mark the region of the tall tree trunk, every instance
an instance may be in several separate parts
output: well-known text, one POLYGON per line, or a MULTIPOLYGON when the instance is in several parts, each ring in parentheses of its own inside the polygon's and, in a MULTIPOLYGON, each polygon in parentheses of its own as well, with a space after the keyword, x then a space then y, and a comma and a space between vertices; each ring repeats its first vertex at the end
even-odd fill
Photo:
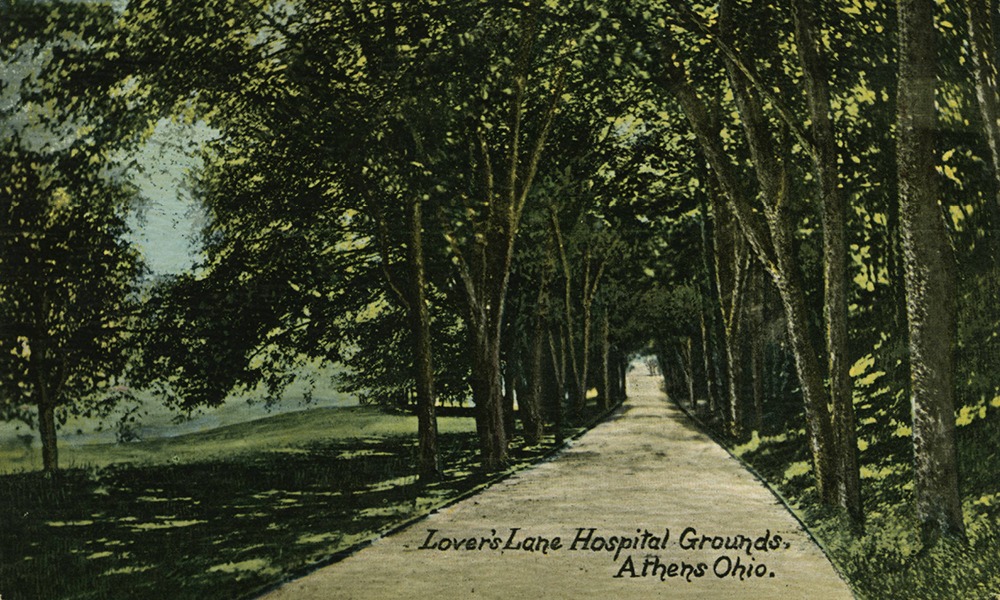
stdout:
POLYGON ((702 268, 699 321, 703 345, 702 349, 706 382, 706 390, 709 412, 715 412, 718 402, 718 396, 721 385, 717 378, 718 368, 716 330, 716 314, 713 307, 719 306, 721 302, 714 265, 715 232, 709 228, 710 216, 706 195, 702 195, 699 201, 701 213, 700 227, 701 243, 701 268, 702 268))
POLYGON ((741 243, 733 218, 718 200, 714 198, 713 202, 716 224, 713 246, 715 258, 716 285, 720 291, 720 301, 718 305, 718 312, 722 326, 722 339, 724 348, 728 386, 726 418, 730 434, 739 440, 744 434, 745 411, 742 396, 743 367, 742 350, 744 307, 750 263, 750 257, 745 244, 741 243))
POLYGON ((818 176, 822 201, 824 300, 823 309, 833 422, 835 450, 837 457, 837 481, 838 503, 847 513, 855 526, 860 527, 863 521, 857 453, 857 439, 850 365, 848 330, 848 259, 846 235, 846 200, 840 188, 837 144, 832 123, 828 79, 815 35, 816 28, 809 0, 794 0, 792 4, 798 54, 803 73, 802 79, 810 115, 814 146, 813 158, 818 176))
MULTIPOLYGON (((725 365, 726 381, 724 395, 732 415, 732 408, 737 404, 738 385, 733 375, 735 369, 733 364, 734 356, 732 345, 734 341, 732 331, 734 323, 732 316, 738 303, 738 297, 735 292, 739 287, 739 271, 743 262, 737 252, 738 240, 733 217, 716 193, 710 197, 713 223, 712 234, 712 243, 714 287, 717 291, 716 305, 720 324, 722 352, 722 358, 725 365)), ((714 407, 710 406, 710 410, 714 413, 714 407)))
POLYGON ((537 445, 541 440, 543 433, 543 421, 541 411, 541 399, 543 391, 543 367, 545 336, 544 325, 538 325, 532 333, 530 356, 530 365, 527 385, 522 404, 521 396, 519 396, 519 408, 521 413, 526 445, 531 446, 537 445))
POLYGON ((527 392, 522 399, 518 398, 526 442, 529 446, 536 445, 540 442, 543 432, 543 422, 541 414, 541 401, 543 390, 543 369, 547 330, 545 320, 548 308, 548 287, 547 282, 543 281, 536 301, 533 331, 531 332, 530 357, 527 392))
MULTIPOLYGON (((789 336, 803 393, 804 405, 818 493, 823 503, 834 506, 837 502, 838 462, 836 458, 836 440, 833 434, 823 370, 813 343, 809 325, 810 321, 801 267, 794 250, 793 227, 788 209, 788 171, 785 156, 787 127, 774 128, 766 117, 759 92, 735 62, 727 57, 726 66, 759 183, 759 197, 774 258, 771 274, 777 285, 786 314, 789 336)), ((720 31, 727 32, 731 24, 727 1, 720 3, 720 31)), ((743 221, 737 211, 738 220, 743 221)))
POLYGON ((718 403, 716 397, 716 390, 713 371, 714 355, 712 340, 712 324, 710 319, 706 319, 706 312, 711 313, 711 302, 707 302, 703 299, 700 303, 699 318, 699 328, 701 344, 701 352, 706 384, 705 386, 708 411, 713 414, 716 411, 718 403))
POLYGON ((566 345, 565 338, 560 332, 558 349, 553 331, 549 329, 549 347, 558 393, 553 396, 553 409, 556 444, 561 445, 564 440, 564 430, 563 426, 564 416, 564 404, 566 389, 566 345))
POLYGON ((592 304, 585 299, 582 318, 582 341, 580 353, 580 367, 577 403, 576 411, 581 414, 586 406, 587 396, 589 385, 588 380, 589 376, 590 350, 592 334, 592 304))
POLYGON ((471 384, 476 413, 478 434, 482 466, 488 472, 500 471, 508 465, 508 442, 505 429, 500 368, 500 339, 498 335, 493 335, 483 323, 472 323, 472 355, 471 384))
POLYGON ((694 382, 695 378, 694 371, 694 362, 692 358, 692 341, 690 337, 686 337, 679 345, 677 351, 678 363, 684 375, 687 392, 689 406, 693 409, 697 409, 697 402, 694 387, 694 382))
POLYGON ((765 346, 764 323, 763 288, 766 284, 759 269, 755 269, 748 273, 749 283, 749 303, 747 310, 749 324, 748 339, 749 343, 750 369, 751 384, 753 403, 753 427, 758 433, 762 433, 763 421, 764 350, 765 346))
POLYGON ((938 185, 935 169, 934 137, 936 128, 935 93, 937 74, 933 0, 898 0, 899 40, 899 73, 897 119, 897 155, 901 227, 909 334, 916 504, 923 540, 930 545, 943 536, 964 537, 965 533, 958 485, 955 437, 953 352, 956 330, 953 274, 956 267, 938 200, 938 185))
POLYGON ((502 343, 505 347, 501 360, 503 367, 502 375, 503 389, 503 406, 505 433, 508 440, 513 439, 516 434, 515 393, 515 382, 519 378, 521 369, 521 359, 517 347, 516 340, 509 327, 502 339, 502 343))
MULTIPOLYGON (((551 231, 553 235, 562 272, 563 286, 563 328, 569 354, 568 359, 569 370, 573 380, 571 406, 575 415, 579 414, 585 404, 586 384, 582 379, 586 372, 586 357, 584 357, 583 366, 579 364, 576 348, 576 321, 574 317, 573 294, 573 277, 568 252, 556 211, 552 210, 550 214, 551 231)), ((585 330, 583 335, 585 348, 588 341, 588 335, 585 330)), ((586 295, 585 290, 581 295, 586 295)))
POLYGON ((408 306, 414 338, 414 364, 415 372, 419 458, 418 471, 420 479, 435 479, 440 477, 438 437, 431 343, 430 320, 426 296, 426 271, 422 239, 423 222, 421 201, 416 199, 410 202, 408 215, 410 238, 407 248, 410 278, 410 296, 408 306))
POLYGON ((516 417, 515 408, 516 396, 515 392, 516 368, 512 363, 506 361, 512 360, 509 358, 505 360, 505 367, 503 375, 503 407, 505 434, 508 440, 514 439, 516 433, 516 417))
POLYGON ((609 321, 608 308, 605 304, 601 313, 601 395, 603 408, 606 410, 612 405, 612 397, 609 368, 610 342, 610 328, 609 321))
POLYGON ((471 224, 476 234, 465 239, 465 246, 457 237, 451 223, 445 223, 445 237, 456 261, 469 309, 469 328, 473 331, 472 388, 477 407, 477 425, 484 469, 492 471, 504 468, 508 461, 508 448, 503 423, 503 402, 500 379, 500 356, 504 310, 515 243, 521 220, 562 95, 564 66, 561 62, 554 67, 547 101, 540 112, 539 124, 532 143, 528 144, 523 126, 527 101, 528 74, 533 71, 534 44, 539 34, 538 19, 539 1, 531 0, 523 13, 518 45, 510 81, 511 91, 505 123, 505 140, 493 149, 485 126, 478 124, 469 132, 472 155, 469 178, 477 184, 478 203, 465 205, 464 221, 472 213, 471 224), (494 164, 502 167, 494 172, 494 164))
POLYGON ((807 306, 798 265, 791 251, 792 244, 786 229, 779 225, 773 230, 779 238, 775 240, 778 270, 783 276, 774 278, 784 309, 789 341, 795 361, 796 371, 801 385, 818 492, 822 501, 831 506, 837 504, 837 487, 835 451, 832 428, 827 402, 828 397, 823 382, 823 372, 809 332, 807 306))
POLYGON ((730 388, 727 417, 729 434, 734 438, 739 439, 743 437, 744 433, 743 425, 745 420, 742 397, 743 379, 743 368, 740 338, 736 331, 730 331, 726 336, 725 350, 726 352, 727 372, 730 388))

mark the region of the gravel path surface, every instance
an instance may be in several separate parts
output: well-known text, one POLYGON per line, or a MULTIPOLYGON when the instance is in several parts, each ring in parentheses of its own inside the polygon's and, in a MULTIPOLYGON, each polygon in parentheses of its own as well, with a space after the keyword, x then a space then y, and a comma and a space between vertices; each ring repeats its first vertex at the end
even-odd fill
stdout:
POLYGON ((342 561, 287 584, 264 597, 270 599, 375 600, 441 598, 595 598, 602 599, 657 598, 850 599, 853 594, 797 522, 764 486, 674 407, 659 390, 660 378, 633 373, 630 377, 630 398, 618 413, 577 440, 551 460, 521 472, 398 533, 382 539, 342 561))

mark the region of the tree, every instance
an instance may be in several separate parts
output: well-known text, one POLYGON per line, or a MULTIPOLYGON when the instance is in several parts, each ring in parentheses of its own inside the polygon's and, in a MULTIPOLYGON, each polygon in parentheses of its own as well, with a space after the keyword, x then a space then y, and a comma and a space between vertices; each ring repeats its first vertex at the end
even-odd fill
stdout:
POLYGON ((837 467, 837 484, 838 502, 848 513, 853 523, 859 526, 863 521, 860 490, 860 476, 857 457, 857 439, 850 366, 848 327, 848 253, 846 237, 847 202, 842 191, 837 144, 832 118, 829 76, 817 37, 817 23, 810 4, 802 0, 794 0, 792 7, 797 53, 803 74, 802 79, 810 118, 813 147, 811 154, 820 189, 823 237, 823 265, 824 299, 823 310, 826 338, 827 370, 832 411, 837 467))
POLYGON ((125 241, 127 212, 135 201, 135 191, 116 174, 111 158, 117 149, 132 140, 125 125, 131 122, 118 87, 121 80, 114 59, 101 51, 103 41, 109 38, 114 15, 107 6, 19 3, 2 8, 7 36, 0 63, 12 68, 3 81, 5 102, 0 105, 0 315, 0 415, 38 424, 42 444, 43 468, 50 473, 58 469, 57 426, 69 414, 88 414, 106 409, 128 394, 122 380, 134 339, 130 332, 137 301, 138 283, 143 270, 138 252, 125 241), (100 116, 121 110, 122 118, 111 125, 100 116))
POLYGON ((0 344, 4 351, 0 361, 3 415, 39 424, 44 470, 51 472, 58 469, 57 423, 70 413, 87 414, 113 403, 127 394, 122 379, 133 340, 128 332, 135 309, 137 280, 141 270, 138 253, 122 239, 127 230, 125 209, 132 195, 114 183, 103 180, 84 157, 77 160, 29 151, 8 140, 0 151, 4 180, 0 249, 0 344), (34 406, 34 416, 27 411, 34 406))
MULTIPOLYGON (((835 488, 831 425, 828 416, 822 371, 812 341, 800 266, 794 256, 787 203, 788 177, 783 159, 774 155, 772 150, 783 148, 784 139, 772 137, 759 97, 738 67, 730 61, 729 66, 733 92, 739 106, 742 126, 745 131, 760 185, 758 211, 747 197, 730 158, 722 146, 718 122, 709 114, 678 63, 672 58, 673 66, 668 68, 669 82, 698 139, 748 243, 777 286, 785 309, 786 319, 803 393, 818 490, 822 497, 830 498, 835 488)), ((667 50, 666 56, 676 56, 676 51, 667 50)))
POLYGON ((936 129, 935 86, 937 80, 934 20, 934 3, 930 0, 899 0, 899 61, 897 137, 899 196, 909 337, 916 502, 917 514, 925 542, 932 543, 941 537, 964 537, 955 440, 953 357, 955 338, 954 285, 953 276, 956 266, 939 206, 934 139, 936 129))

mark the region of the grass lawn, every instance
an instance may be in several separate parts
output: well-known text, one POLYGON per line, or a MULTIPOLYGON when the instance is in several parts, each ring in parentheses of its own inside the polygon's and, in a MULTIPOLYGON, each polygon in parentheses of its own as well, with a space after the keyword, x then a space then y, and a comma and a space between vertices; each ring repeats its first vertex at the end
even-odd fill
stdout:
MULTIPOLYGON (((440 418, 442 462, 447 471, 444 481, 427 485, 417 483, 413 467, 416 453, 416 418, 384 414, 371 407, 310 409, 183 436, 125 444, 96 444, 64 449, 62 463, 71 466, 52 479, 19 463, 17 446, 0 447, 0 579, 0 595, 5 599, 82 599, 167 597, 173 599, 249 598, 268 586, 330 560, 345 549, 425 513, 488 481, 476 469, 475 423, 469 418, 440 418)), ((541 448, 513 452, 514 468, 540 459, 552 444, 551 438, 541 448)))

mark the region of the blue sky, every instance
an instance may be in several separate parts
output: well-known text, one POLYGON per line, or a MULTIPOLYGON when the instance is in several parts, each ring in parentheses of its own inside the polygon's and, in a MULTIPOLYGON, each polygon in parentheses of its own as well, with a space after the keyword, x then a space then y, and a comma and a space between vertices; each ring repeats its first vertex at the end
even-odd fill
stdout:
POLYGON ((189 270, 198 257, 197 234, 206 216, 191 194, 188 184, 190 174, 201 168, 201 161, 196 152, 197 145, 214 138, 215 132, 202 123, 188 124, 161 119, 150 138, 141 148, 136 156, 138 167, 132 175, 144 199, 141 209, 129 220, 133 230, 131 239, 142 251, 148 266, 154 274, 169 274, 189 270))

